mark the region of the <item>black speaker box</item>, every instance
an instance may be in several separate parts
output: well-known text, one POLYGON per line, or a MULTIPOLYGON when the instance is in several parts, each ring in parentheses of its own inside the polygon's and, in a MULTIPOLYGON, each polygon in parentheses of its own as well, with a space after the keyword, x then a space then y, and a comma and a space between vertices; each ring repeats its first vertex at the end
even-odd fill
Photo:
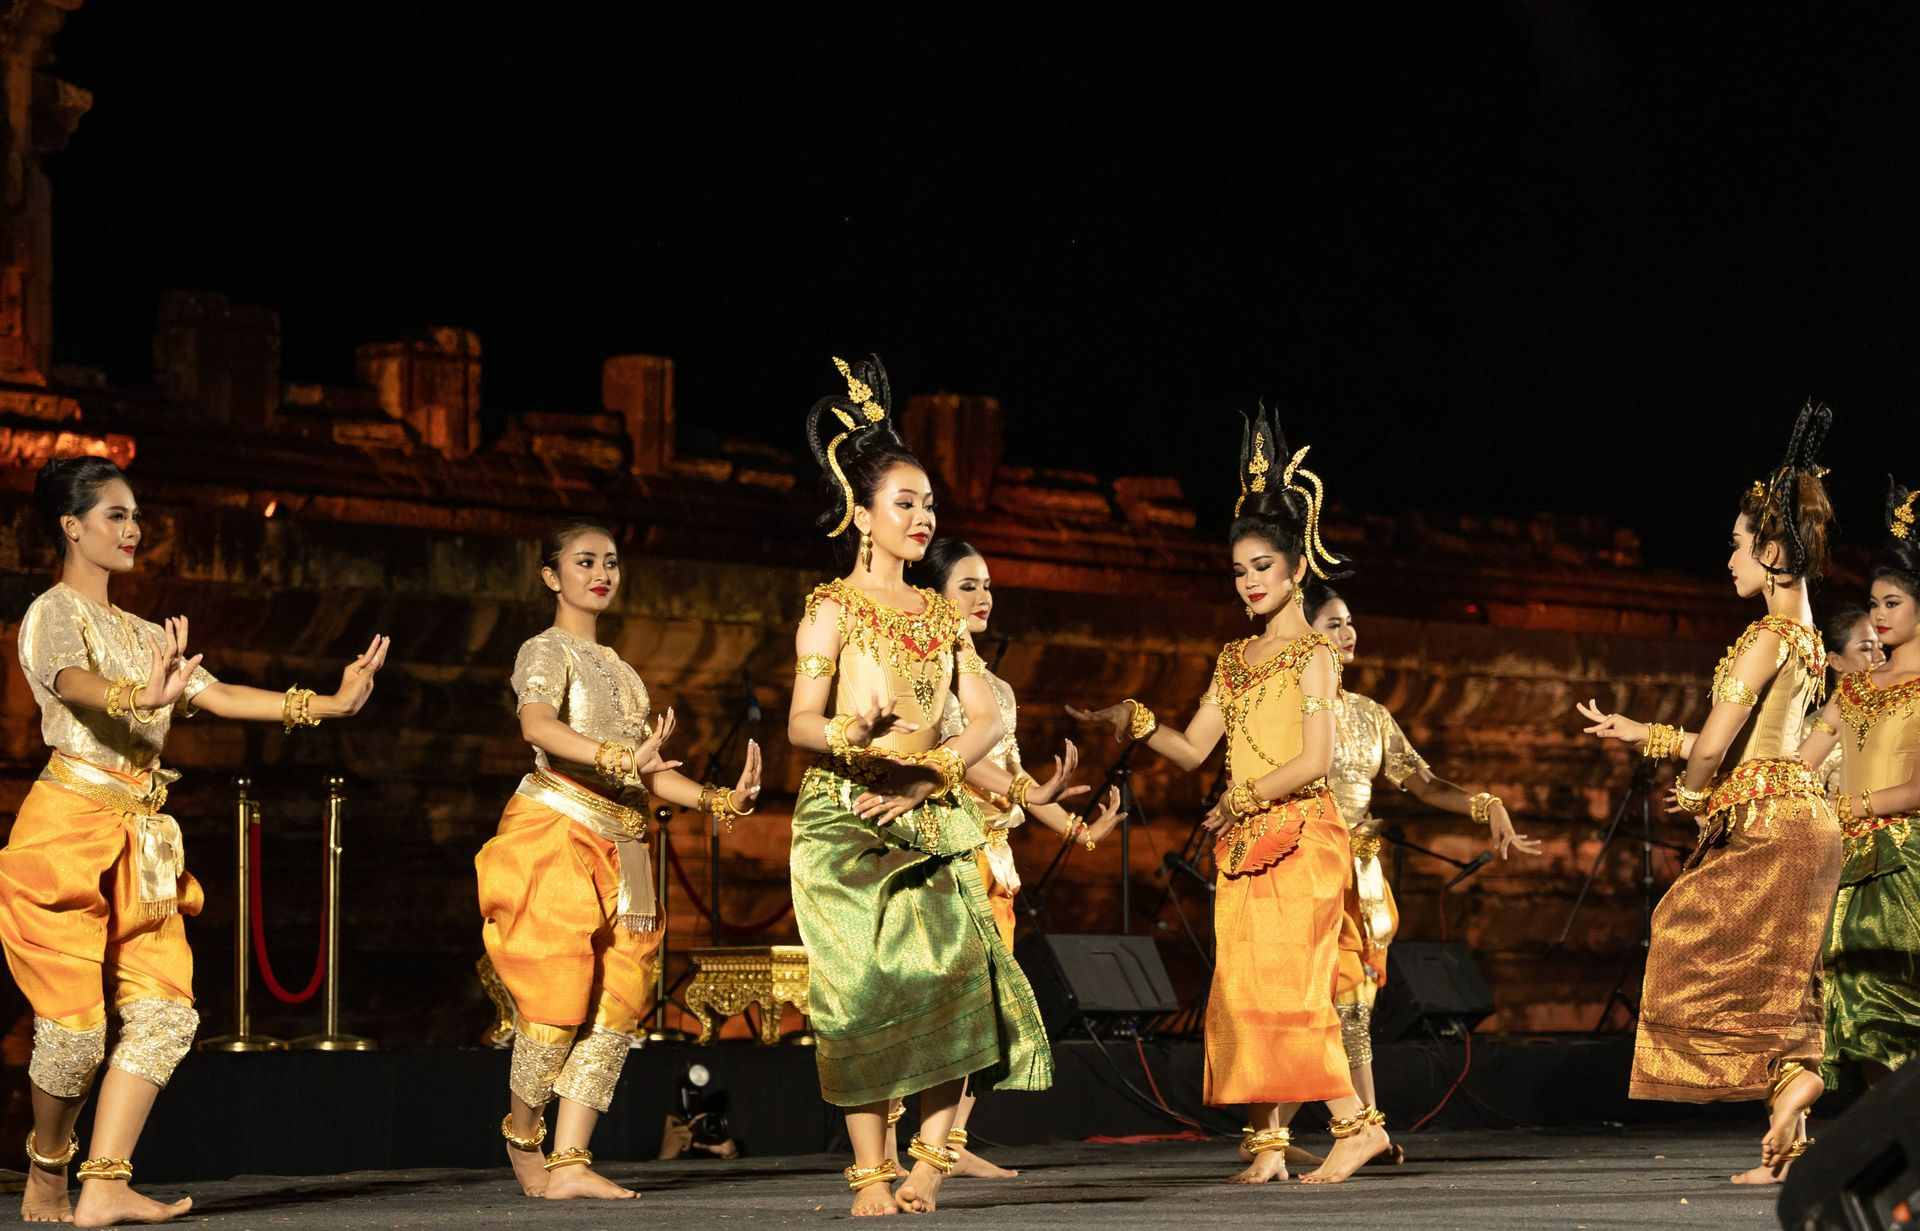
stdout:
POLYGON ((1372 1015, 1374 1040, 1392 1043, 1411 1036, 1426 1037, 1430 1029, 1442 1033, 1469 1031, 1493 1012, 1492 996, 1465 943, 1397 941, 1391 947, 1387 964, 1387 981, 1378 998, 1372 1015))
POLYGON ((1156 944, 1149 936, 1113 935, 1040 934, 1029 937, 1018 946, 1016 957, 1033 988, 1050 1037, 1061 1039, 1085 1022, 1091 1024, 1122 1017, 1141 1018, 1174 1012, 1179 1006, 1156 944))
POLYGON ((1780 1224, 1789 1231, 1880 1231, 1885 1228, 1920 1225, 1920 1109, 1920 1062, 1910 1062, 1872 1087, 1833 1123, 1821 1125, 1809 1150, 1793 1164, 1782 1187, 1777 1207, 1780 1224))

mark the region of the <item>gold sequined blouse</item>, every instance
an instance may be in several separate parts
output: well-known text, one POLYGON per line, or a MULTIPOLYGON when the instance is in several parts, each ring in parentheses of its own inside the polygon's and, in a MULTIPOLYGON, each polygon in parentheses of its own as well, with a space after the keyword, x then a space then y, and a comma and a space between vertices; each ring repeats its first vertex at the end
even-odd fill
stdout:
POLYGON ((151 666, 152 646, 166 637, 162 627, 110 605, 99 605, 61 582, 35 599, 23 617, 18 640, 19 657, 41 715, 42 738, 48 747, 108 769, 137 774, 157 766, 174 714, 188 715, 192 699, 217 681, 205 668, 197 668, 176 705, 161 709, 145 724, 108 716, 103 710, 71 707, 59 697, 54 686, 60 672, 69 667, 85 668, 111 681, 131 679, 145 683, 151 666))
POLYGON ((1723 762, 1729 769, 1743 762, 1758 760, 1796 760, 1812 707, 1824 692, 1826 674, 1824 646, 1816 629, 1782 617, 1769 615, 1753 623, 1727 651, 1714 675, 1710 700, 1745 699, 1754 705, 1748 721, 1723 762), (1755 701, 1738 695, 1743 686, 1733 674, 1733 665, 1763 632, 1776 633, 1781 642, 1776 658, 1776 673, 1755 701))
POLYGON ((1383 775, 1396 787, 1403 788, 1408 779, 1427 772, 1430 767, 1416 751, 1389 711, 1374 699, 1342 689, 1335 708, 1336 744, 1328 782, 1339 809, 1351 830, 1371 822, 1370 806, 1375 778, 1383 775))
MULTIPOLYGON (((1296 758, 1303 747, 1303 721, 1308 712, 1333 706, 1333 698, 1308 697, 1301 690, 1301 678, 1315 651, 1323 646, 1332 654, 1331 641, 1315 631, 1288 642, 1277 653, 1255 665, 1248 665, 1244 653, 1252 638, 1229 642, 1218 657, 1213 682, 1200 702, 1220 708, 1227 732, 1227 766, 1229 779, 1235 783, 1256 779, 1296 758)), ((1337 690, 1339 666, 1334 658, 1337 690)))
POLYGON ((1846 750, 1842 777, 1844 790, 1852 794, 1907 784, 1920 761, 1920 678, 1883 688, 1875 686, 1871 672, 1864 671, 1843 676, 1836 691, 1842 719, 1841 741, 1846 750))
POLYGON ((816 587, 807 598, 804 621, 811 622, 822 601, 831 601, 838 609, 836 628, 842 644, 836 665, 835 714, 864 710, 876 695, 893 699, 895 716, 918 727, 918 731, 883 735, 873 746, 886 751, 915 752, 930 750, 940 739, 940 722, 947 694, 952 690, 957 655, 964 642, 964 617, 933 589, 917 588, 923 608, 916 614, 878 603, 840 578, 816 587))
MULTIPOLYGON (((560 719, 575 732, 595 741, 617 739, 636 743, 644 739, 651 701, 640 675, 608 646, 581 639, 553 626, 521 645, 510 681, 519 708, 536 702, 554 706, 560 719)), ((534 750, 535 765, 567 777, 612 799, 633 791, 597 773, 593 766, 552 758, 536 746, 534 750)))
MULTIPOLYGON (((1003 734, 984 759, 1011 775, 1019 775, 1023 770, 1016 734, 1017 709, 1016 698, 1011 686, 996 675, 983 671, 983 675, 992 692, 1002 720, 1003 734)), ((1026 814, 1006 797, 985 791, 969 783, 966 788, 982 803, 982 812, 990 830, 1011 830, 1024 822, 1026 814)), ((950 693, 942 713, 939 736, 942 743, 964 732, 968 720, 957 693, 950 693)))

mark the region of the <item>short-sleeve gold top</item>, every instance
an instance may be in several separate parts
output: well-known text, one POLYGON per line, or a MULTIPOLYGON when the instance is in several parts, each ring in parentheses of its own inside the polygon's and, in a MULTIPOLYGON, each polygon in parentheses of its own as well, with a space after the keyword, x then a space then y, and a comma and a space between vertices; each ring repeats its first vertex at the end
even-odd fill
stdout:
POLYGON ((1882 688, 1875 685, 1871 672, 1863 671, 1842 676, 1836 691, 1843 726, 1842 743, 1845 749, 1841 788, 1852 795, 1902 785, 1911 779, 1920 760, 1920 678, 1882 688))
POLYGON ((1328 782, 1342 816, 1351 830, 1371 822, 1370 806, 1375 778, 1383 776, 1394 786, 1403 788, 1408 779, 1428 772, 1429 766, 1412 745, 1389 711, 1374 699, 1342 689, 1335 708, 1336 744, 1328 782))
MULTIPOLYGON (((643 741, 651 708, 648 693, 638 673, 611 648, 551 627, 524 642, 517 655, 510 683, 519 708, 536 702, 551 705, 568 728, 594 741, 621 740, 633 742, 643 741)), ((538 768, 560 774, 615 800, 634 790, 598 773, 593 766, 552 758, 536 746, 533 753, 538 768)))
POLYGON ((60 671, 73 666, 89 670, 111 681, 132 679, 144 685, 151 669, 152 646, 164 642, 165 629, 112 605, 97 604, 61 582, 35 599, 23 617, 18 640, 19 657, 41 715, 42 737, 50 748, 101 767, 126 773, 142 773, 157 765, 176 710, 182 717, 190 713, 192 700, 217 680, 204 668, 196 668, 179 702, 155 712, 145 723, 110 717, 103 711, 69 706, 54 690, 60 671))
POLYGON ((895 716, 919 728, 911 732, 889 732, 873 743, 878 750, 922 753, 937 744, 945 699, 952 688, 957 655, 964 642, 964 616, 932 589, 916 588, 923 607, 916 614, 878 603, 840 578, 816 587, 807 597, 804 621, 812 621, 822 601, 831 601, 837 608, 836 626, 841 645, 836 667, 835 714, 864 710, 876 696, 893 699, 895 716))
POLYGON ((1730 766, 1757 760, 1796 760, 1811 709, 1824 692, 1826 673, 1824 648, 1816 629, 1784 617, 1769 615, 1751 624, 1727 652, 1714 673, 1711 701, 1744 700, 1755 707, 1724 763, 1730 766), (1734 664, 1765 631, 1780 637, 1773 678, 1755 698, 1742 694, 1743 685, 1733 674, 1734 664))
MULTIPOLYGON (((992 692, 1002 720, 1003 735, 983 759, 1015 777, 1023 771, 1016 734, 1017 712, 1016 697, 1010 685, 999 677, 983 669, 981 673, 992 692)), ((981 810, 991 836, 997 833, 1003 838, 1005 833, 1025 822, 1025 812, 1004 797, 968 784, 967 788, 982 805, 981 810)), ((966 715, 957 693, 952 693, 945 703, 941 719, 939 737, 943 743, 963 733, 967 725, 966 715)))
MULTIPOLYGON (((1296 758, 1302 749, 1304 717, 1310 712, 1333 705, 1333 698, 1306 697, 1301 688, 1301 678, 1315 651, 1324 647, 1332 655, 1332 643, 1320 633, 1309 632, 1285 644, 1278 652, 1254 666, 1247 663, 1244 651, 1254 638, 1229 642, 1218 658, 1212 684, 1201 701, 1221 709, 1227 733, 1227 767, 1229 780, 1235 783, 1256 779, 1296 758)), ((1317 789, 1323 781, 1303 787, 1303 792, 1317 789)), ((1339 666, 1334 656, 1337 691, 1339 666)))

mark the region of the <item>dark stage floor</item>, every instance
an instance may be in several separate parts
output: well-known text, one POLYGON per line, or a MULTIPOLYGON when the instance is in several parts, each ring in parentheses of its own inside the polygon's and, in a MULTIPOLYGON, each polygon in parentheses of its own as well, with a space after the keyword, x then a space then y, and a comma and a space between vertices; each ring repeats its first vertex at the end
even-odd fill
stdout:
MULTIPOLYGON (((1241 1229, 1270 1218, 1347 1229, 1660 1228, 1772 1227, 1776 1190, 1734 1187, 1726 1177, 1753 1161, 1758 1143, 1756 1131, 1646 1129, 1467 1131, 1404 1135, 1411 1161, 1403 1167, 1370 1167, 1343 1187, 1313 1188, 1292 1184, 1243 1189, 1218 1183, 1234 1167, 1232 1141, 1116 1146, 1067 1145, 1011 1147, 991 1153, 1025 1173, 1013 1181, 953 1180, 943 1196, 947 1221, 972 1228, 1221 1226, 1241 1229)), ((720 1163, 607 1163, 604 1171, 644 1193, 640 1199, 619 1205, 549 1204, 519 1196, 506 1169, 385 1171, 283 1180, 254 1176, 192 1185, 195 1224, 231 1228, 572 1228, 806 1225, 845 1214, 849 1199, 836 1173, 844 1158, 800 1154, 720 1163)), ((169 1198, 183 1189, 154 1185, 152 1195, 169 1198)))

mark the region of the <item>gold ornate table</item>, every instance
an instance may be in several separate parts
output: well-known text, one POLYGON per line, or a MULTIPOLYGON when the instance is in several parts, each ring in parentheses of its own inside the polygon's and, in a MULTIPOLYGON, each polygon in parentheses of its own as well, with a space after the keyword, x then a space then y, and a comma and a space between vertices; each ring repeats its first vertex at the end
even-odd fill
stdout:
POLYGON ((703 1045, 712 1042, 717 1023, 757 1002, 761 1008, 759 1042, 770 1047, 780 1041, 781 1005, 792 1004, 804 1015, 807 1011, 809 982, 806 949, 799 945, 764 946, 697 949, 690 954, 697 972, 688 985, 684 997, 687 1008, 701 1020, 702 1028, 696 1042, 703 1045))

